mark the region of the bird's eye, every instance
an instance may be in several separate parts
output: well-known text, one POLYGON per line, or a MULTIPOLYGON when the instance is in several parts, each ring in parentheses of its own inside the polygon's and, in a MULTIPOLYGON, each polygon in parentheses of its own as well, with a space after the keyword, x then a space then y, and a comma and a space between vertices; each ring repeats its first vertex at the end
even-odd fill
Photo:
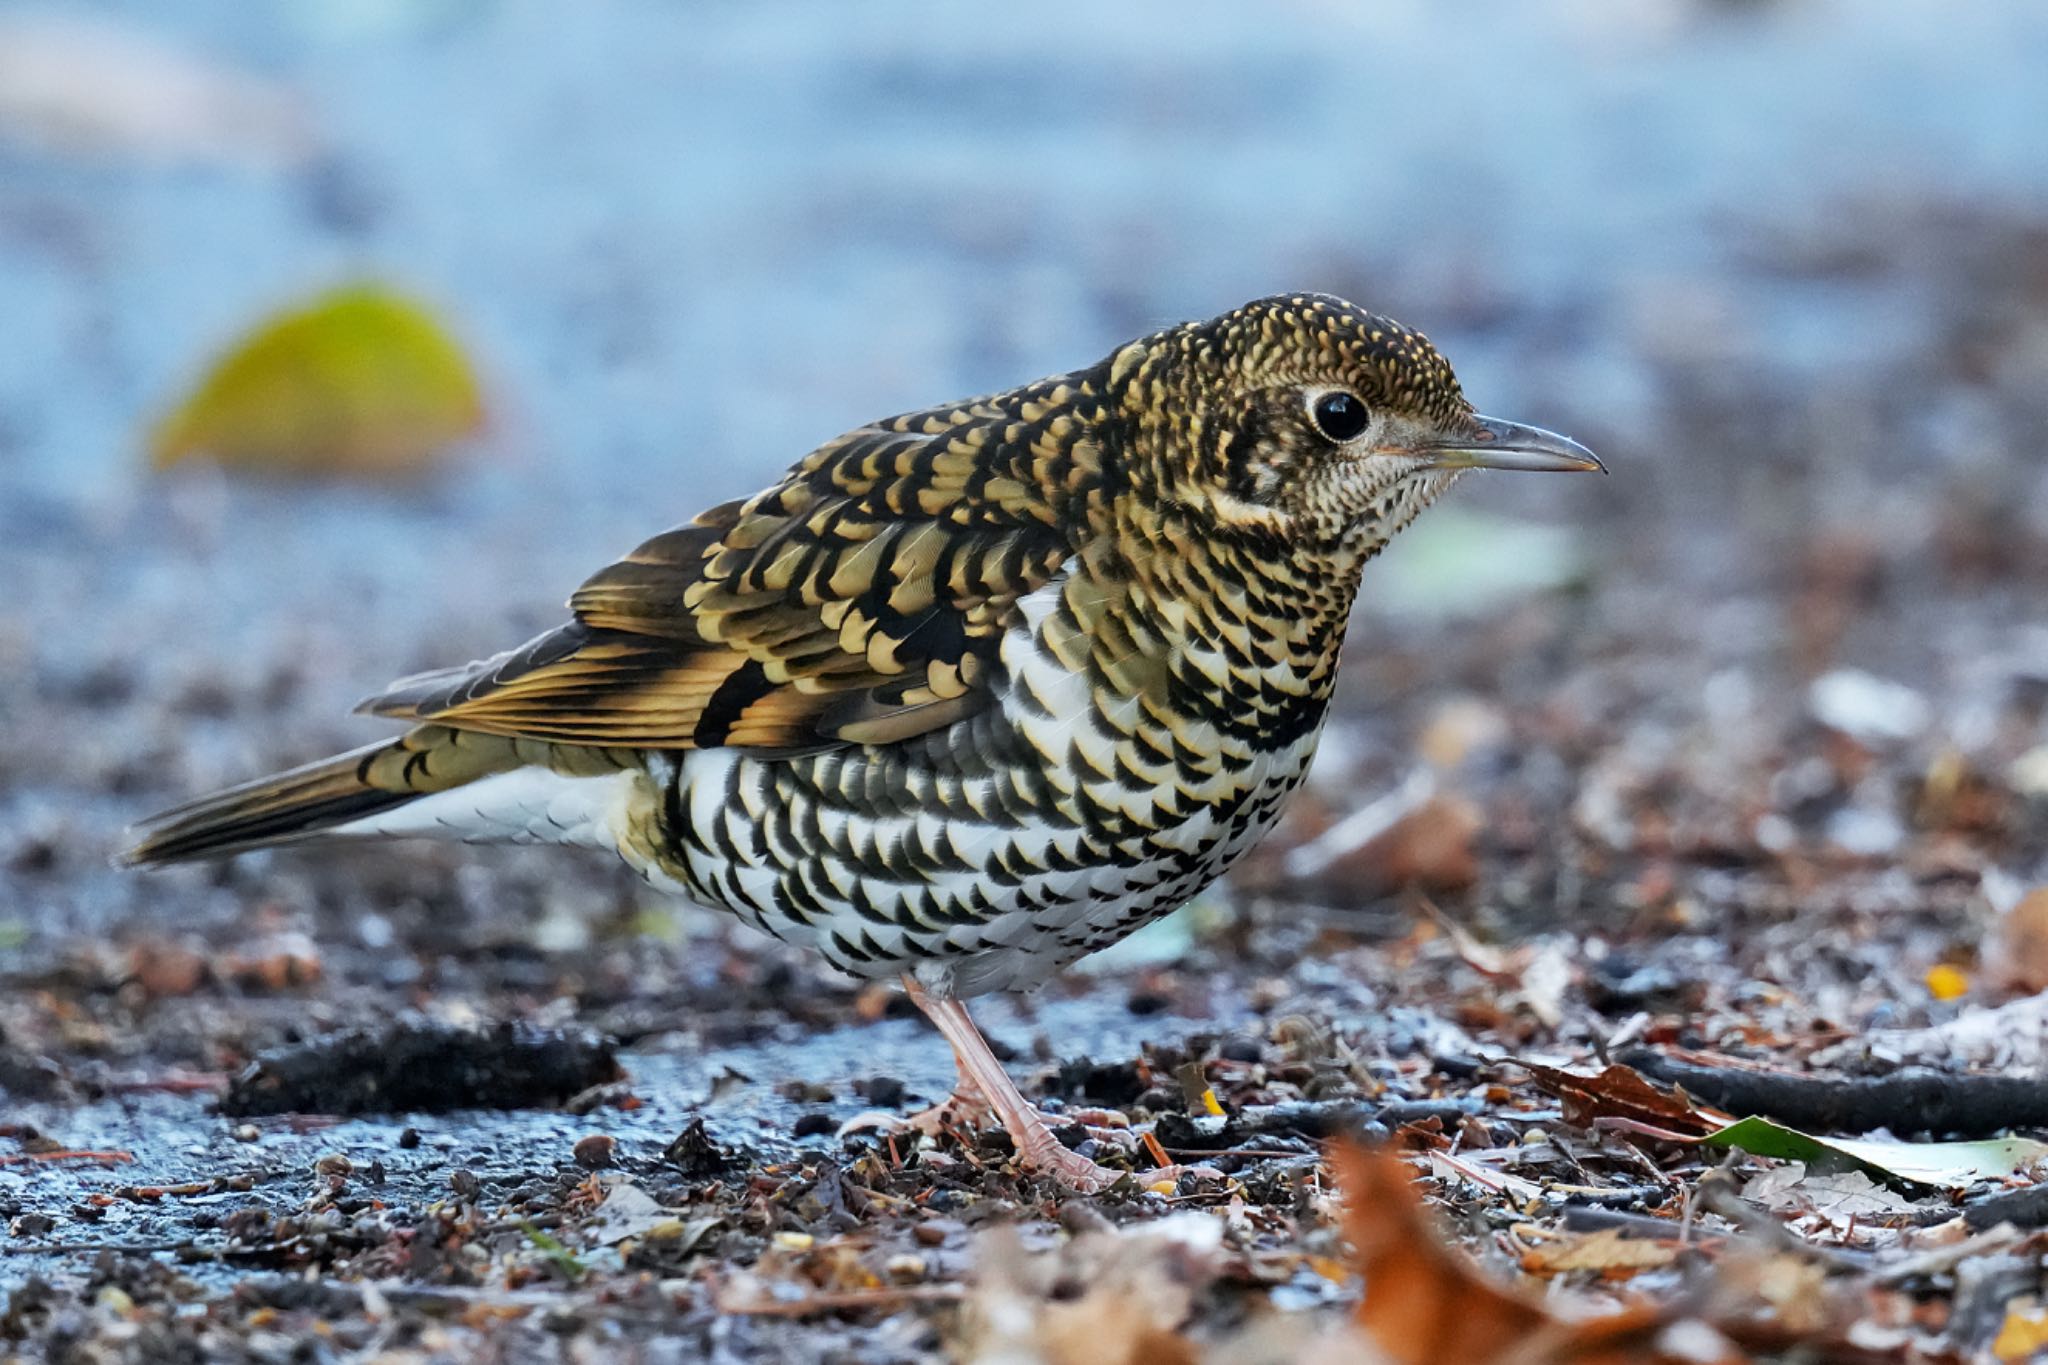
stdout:
POLYGON ((1312 419, 1319 432, 1331 441, 1341 443, 1351 441, 1365 430, 1370 420, 1370 414, 1365 404, 1355 395, 1346 391, 1339 390, 1322 394, 1314 400, 1311 407, 1312 419))

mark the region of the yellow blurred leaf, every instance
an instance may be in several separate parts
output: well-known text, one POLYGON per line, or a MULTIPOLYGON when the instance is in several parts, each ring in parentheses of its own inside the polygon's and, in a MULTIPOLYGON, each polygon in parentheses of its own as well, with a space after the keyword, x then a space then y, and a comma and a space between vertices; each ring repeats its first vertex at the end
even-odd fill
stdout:
POLYGON ((1958 967, 1948 964, 1938 964, 1928 970, 1926 980, 1927 989, 1933 998, 1940 1001, 1954 1000, 1967 994, 1970 984, 1968 975, 1958 967))
POLYGON ((1991 1350, 1999 1361, 2019 1361, 2036 1359, 2043 1350, 2048 1348, 2048 1312, 2031 1298, 2013 1301, 1991 1350))
POLYGON ((191 458, 210 458, 229 466, 279 474, 387 477, 415 473, 433 454, 481 426, 483 411, 479 381, 461 347, 423 307, 376 285, 357 285, 334 291, 262 323, 218 362, 187 400, 159 425, 152 439, 152 462, 159 470, 191 458))

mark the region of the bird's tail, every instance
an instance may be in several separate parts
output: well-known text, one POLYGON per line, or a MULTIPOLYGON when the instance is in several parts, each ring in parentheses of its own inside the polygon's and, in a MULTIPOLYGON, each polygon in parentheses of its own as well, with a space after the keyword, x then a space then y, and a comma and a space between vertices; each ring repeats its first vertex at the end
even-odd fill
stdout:
POLYGON ((428 796, 517 768, 535 759, 519 741, 426 724, 394 739, 229 788, 148 818, 138 828, 138 841, 120 857, 128 865, 151 865, 230 856, 250 850, 324 836, 408 832, 381 817, 428 796))

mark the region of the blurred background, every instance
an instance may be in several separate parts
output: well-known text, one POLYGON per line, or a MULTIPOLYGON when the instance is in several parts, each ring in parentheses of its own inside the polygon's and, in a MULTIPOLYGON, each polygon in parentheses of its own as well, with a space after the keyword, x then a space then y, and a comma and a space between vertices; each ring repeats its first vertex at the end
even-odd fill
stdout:
MULTIPOLYGON (((759 484, 815 444, 867 419, 1089 363, 1131 335, 1287 288, 1336 291, 1429 332, 1482 410, 1571 432, 1607 457, 1607 480, 1474 479, 1369 573, 1343 703, 1312 795, 1275 847, 1320 850, 1246 870, 1244 888, 1363 913, 1415 879, 1512 928, 1569 920, 1672 930, 1841 887, 1903 907, 1949 886, 1964 918, 2038 874, 2048 571, 2048 81, 2048 10, 2031 3, 1563 0, 1516 4, 829 4, 544 6, 486 0, 199 1, 0 8, 0 962, 130 980, 153 963, 282 932, 338 980, 451 988, 478 941, 567 953, 674 927, 611 868, 555 852, 299 854, 143 878, 107 867, 125 823, 168 801, 378 734, 346 707, 396 674, 493 652, 554 621, 572 584, 645 536, 759 484), (336 288, 380 301, 369 329, 313 369, 357 373, 356 345, 427 348, 431 383, 387 403, 274 376, 327 345, 336 288), (1442 840, 1385 849, 1385 820, 1310 844, 1369 801, 1406 789, 1442 840)), ((533 990, 576 992, 534 967, 533 990)))

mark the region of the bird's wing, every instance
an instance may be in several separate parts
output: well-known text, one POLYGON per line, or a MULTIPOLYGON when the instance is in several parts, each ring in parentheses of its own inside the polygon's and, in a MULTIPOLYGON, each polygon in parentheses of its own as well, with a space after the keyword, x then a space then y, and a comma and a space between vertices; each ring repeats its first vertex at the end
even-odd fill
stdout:
POLYGON ((1101 470, 1088 423, 1075 419, 1073 385, 1049 382, 995 398, 898 417, 848 434, 816 450, 771 488, 652 539, 584 583, 569 601, 577 620, 493 660, 407 679, 361 705, 366 712, 506 735, 585 744, 684 749, 724 746, 788 753, 847 743, 886 743, 948 724, 980 707, 996 677, 1001 634, 1018 617, 1020 598, 1056 577, 1083 533, 1081 508, 1101 470))

